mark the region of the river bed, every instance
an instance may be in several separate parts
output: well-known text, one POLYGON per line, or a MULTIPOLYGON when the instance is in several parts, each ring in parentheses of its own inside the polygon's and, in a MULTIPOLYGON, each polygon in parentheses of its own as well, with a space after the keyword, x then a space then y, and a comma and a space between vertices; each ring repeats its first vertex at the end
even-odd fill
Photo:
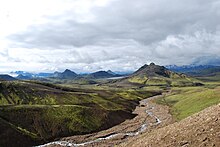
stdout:
MULTIPOLYGON (((164 120, 164 116, 162 115, 159 117, 154 113, 159 111, 157 110, 163 111, 156 104, 152 104, 151 100, 157 97, 159 96, 153 96, 155 97, 148 98, 140 101, 140 105, 136 107, 135 111, 133 113, 138 114, 134 119, 126 121, 125 122, 107 130, 102 131, 91 135, 74 136, 66 138, 63 139, 63 140, 51 142, 46 144, 37 146, 37 147, 60 146, 70 147, 89 146, 96 146, 97 143, 97 147, 99 143, 101 143, 105 146, 105 142, 110 144, 108 145, 111 146, 115 143, 116 144, 120 143, 120 139, 132 137, 136 136, 143 133, 144 132, 153 126, 157 126, 163 122, 163 120, 159 118, 162 117, 164 120), (119 141, 116 140, 118 139, 119 141)), ((106 146, 108 146, 107 143, 106 146)))

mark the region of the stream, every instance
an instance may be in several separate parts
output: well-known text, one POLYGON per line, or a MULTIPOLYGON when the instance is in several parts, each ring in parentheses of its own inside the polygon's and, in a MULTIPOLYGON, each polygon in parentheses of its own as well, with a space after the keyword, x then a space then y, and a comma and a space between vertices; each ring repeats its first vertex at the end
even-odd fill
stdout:
MULTIPOLYGON (((45 147, 51 145, 58 145, 68 147, 75 147, 88 145, 90 144, 99 142, 104 140, 108 140, 114 138, 118 136, 124 135, 125 136, 130 136, 130 137, 139 135, 139 134, 144 132, 147 128, 147 127, 149 124, 146 119, 145 119, 144 123, 136 130, 131 132, 121 133, 112 133, 106 136, 98 138, 94 140, 89 141, 80 143, 72 143, 65 141, 57 141, 51 142, 43 145, 35 146, 38 147, 45 147)), ((155 123, 149 125, 157 125, 161 123, 161 120, 156 116, 155 116, 151 110, 155 109, 153 108, 155 107, 151 107, 145 110, 145 111, 147 115, 148 116, 149 116, 155 119, 155 123)), ((141 101, 147 106, 148 105, 147 100, 147 99, 141 101)))

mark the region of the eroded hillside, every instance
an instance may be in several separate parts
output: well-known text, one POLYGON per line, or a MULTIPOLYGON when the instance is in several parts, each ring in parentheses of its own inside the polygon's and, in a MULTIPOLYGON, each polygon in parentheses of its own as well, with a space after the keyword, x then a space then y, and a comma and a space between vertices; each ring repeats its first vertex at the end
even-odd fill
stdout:
POLYGON ((4 146, 10 145, 11 146, 23 145, 28 146, 34 145, 49 141, 60 137, 93 132, 108 128, 122 122, 126 119, 132 118, 136 115, 130 114, 137 104, 139 100, 144 97, 148 97, 159 93, 155 92, 152 92, 140 90, 122 90, 107 89, 97 90, 93 89, 73 88, 63 87, 47 83, 22 81, 2 81, 0 84, 0 127, 1 129, 0 138, 8 138, 4 140, 0 140, 0 144, 4 146), (14 140, 22 140, 19 142, 9 140, 11 135, 14 140))
POLYGON ((198 146, 202 147, 209 146, 220 146, 220 104, 214 106, 212 106, 183 120, 167 126, 163 128, 158 129, 150 133, 146 133, 128 142, 121 145, 119 146, 124 147, 138 147, 136 146, 145 147, 159 147, 157 146, 166 147, 175 147, 180 146, 189 147, 187 146, 193 147, 198 146))

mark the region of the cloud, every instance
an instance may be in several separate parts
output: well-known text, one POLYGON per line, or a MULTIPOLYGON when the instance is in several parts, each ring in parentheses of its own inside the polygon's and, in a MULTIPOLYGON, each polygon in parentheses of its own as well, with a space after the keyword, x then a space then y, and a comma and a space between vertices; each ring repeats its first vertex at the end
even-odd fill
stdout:
POLYGON ((10 42, 8 46, 11 51, 9 56, 20 61, 42 67, 45 66, 44 69, 58 69, 69 68, 79 71, 92 71, 101 69, 124 70, 134 70, 143 64, 151 62, 155 62, 161 64, 176 64, 178 65, 194 63, 199 58, 207 56, 219 58, 220 52, 220 19, 220 3, 216 0, 187 0, 183 1, 167 0, 140 0, 136 1, 130 0, 108 0, 103 1, 97 0, 93 2, 86 0, 81 1, 64 1, 59 13, 51 12, 52 15, 43 16, 44 21, 41 23, 33 23, 26 27, 26 29, 10 34, 7 38, 10 42))
POLYGON ((212 33, 206 32, 208 31, 202 30, 204 31, 198 31, 193 34, 175 35, 168 36, 166 39, 154 45, 155 49, 153 50, 158 59, 163 59, 167 60, 169 64, 175 63, 184 64, 189 64, 200 58, 204 56, 215 56, 220 54, 219 42, 220 32, 212 33), (168 61, 170 57, 171 59, 172 60, 168 61))

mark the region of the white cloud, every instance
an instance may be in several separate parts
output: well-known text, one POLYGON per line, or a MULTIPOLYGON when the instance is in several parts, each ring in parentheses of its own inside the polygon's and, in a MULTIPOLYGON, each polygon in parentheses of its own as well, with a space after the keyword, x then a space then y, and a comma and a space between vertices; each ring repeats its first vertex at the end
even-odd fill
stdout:
POLYGON ((66 12, 70 12, 70 17, 75 17, 74 19, 81 21, 84 21, 91 20, 93 16, 91 15, 90 14, 90 10, 94 7, 101 7, 106 5, 109 1, 110 0, 18 0, 20 1, 12 0, 0 0, 0 32, 1 36, 5 36, 16 32, 23 31, 29 26, 34 24, 37 25, 45 24, 49 21, 48 17, 53 17, 59 15, 61 15, 66 12))
POLYGON ((0 0, 0 40, 1 71, 19 70, 40 71, 62 70, 66 68, 81 72, 93 71, 103 69, 105 70, 110 69, 117 71, 134 70, 146 63, 155 62, 159 64, 189 64, 204 56, 219 58, 220 52, 220 20, 216 18, 220 18, 220 3, 216 0, 186 0, 182 1, 168 0, 140 0, 136 1, 130 0, 22 0, 18 1, 10 0, 6 1, 0 0))

